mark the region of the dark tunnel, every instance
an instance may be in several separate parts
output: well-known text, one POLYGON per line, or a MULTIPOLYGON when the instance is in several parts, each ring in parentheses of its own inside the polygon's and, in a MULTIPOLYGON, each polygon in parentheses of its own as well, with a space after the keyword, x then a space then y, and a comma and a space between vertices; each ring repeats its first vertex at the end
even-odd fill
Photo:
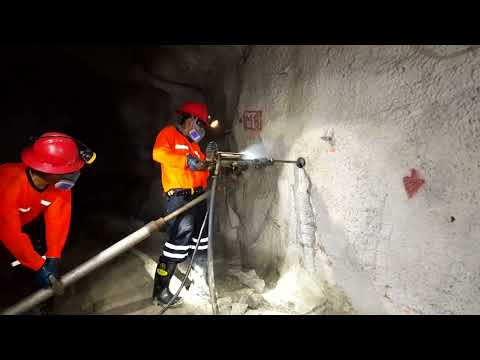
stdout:
MULTIPOLYGON (((142 224, 165 215, 160 178, 160 166, 152 160, 152 150, 157 132, 175 119, 174 110, 185 101, 204 101, 210 103, 210 113, 216 116, 225 116, 225 98, 213 100, 210 93, 211 81, 221 67, 236 62, 242 53, 242 47, 229 46, 219 47, 184 47, 180 46, 160 47, 42 47, 28 46, 2 49, 1 74, 4 98, 1 110, 3 140, 1 144, 0 163, 20 162, 20 151, 30 136, 37 136, 50 131, 65 132, 86 144, 97 153, 97 158, 93 166, 84 170, 74 190, 70 234, 64 250, 64 268, 68 270, 137 229, 142 224), (111 218, 120 219, 122 226, 109 229, 106 223, 111 218)), ((40 217, 24 228, 37 241, 44 241, 44 222, 40 217)), ((200 146, 203 150, 210 139, 222 143, 226 124, 224 120, 221 125, 202 140, 200 146)), ((13 296, 17 301, 28 294, 24 291, 13 296)), ((4 300, 11 305, 12 299, 4 296, 4 300)))

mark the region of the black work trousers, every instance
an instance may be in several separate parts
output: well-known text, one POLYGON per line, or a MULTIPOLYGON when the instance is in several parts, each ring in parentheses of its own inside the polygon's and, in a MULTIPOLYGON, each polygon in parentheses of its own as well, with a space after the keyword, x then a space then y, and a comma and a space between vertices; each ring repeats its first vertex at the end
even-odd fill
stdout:
MULTIPOLYGON (((206 254, 208 247, 208 217, 201 235, 200 234, 201 227, 207 213, 207 202, 203 201, 194 207, 179 215, 174 219, 167 223, 169 239, 164 245, 159 262, 180 263, 186 260, 189 254, 193 254, 196 244, 200 242, 198 246, 197 255, 206 254)), ((167 204, 166 209, 169 214, 193 200, 200 195, 189 195, 185 196, 174 196, 167 199, 167 204)))

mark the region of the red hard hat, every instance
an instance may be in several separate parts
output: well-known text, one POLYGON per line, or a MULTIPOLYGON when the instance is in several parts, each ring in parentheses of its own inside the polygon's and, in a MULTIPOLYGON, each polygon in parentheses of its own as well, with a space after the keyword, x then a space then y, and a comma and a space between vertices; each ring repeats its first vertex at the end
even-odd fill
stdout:
POLYGON ((195 116, 197 117, 208 125, 208 112, 206 104, 193 102, 185 102, 181 108, 177 110, 177 115, 181 113, 181 112, 191 114, 189 115, 195 116))
POLYGON ((80 156, 78 147, 74 139, 65 134, 57 132, 50 132, 42 135, 30 146, 22 151, 21 157, 24 164, 38 171, 51 174, 62 174, 71 173, 79 170, 83 167, 85 163, 80 156))

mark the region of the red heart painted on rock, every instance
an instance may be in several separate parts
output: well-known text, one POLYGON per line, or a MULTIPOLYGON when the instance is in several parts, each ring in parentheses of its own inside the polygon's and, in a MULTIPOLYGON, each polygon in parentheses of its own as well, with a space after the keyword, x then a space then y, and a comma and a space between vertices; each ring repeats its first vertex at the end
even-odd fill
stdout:
POLYGON ((404 186, 408 196, 408 198, 412 198, 423 185, 425 182, 425 180, 418 178, 417 172, 415 169, 411 169, 411 176, 407 176, 403 178, 403 180, 404 186))

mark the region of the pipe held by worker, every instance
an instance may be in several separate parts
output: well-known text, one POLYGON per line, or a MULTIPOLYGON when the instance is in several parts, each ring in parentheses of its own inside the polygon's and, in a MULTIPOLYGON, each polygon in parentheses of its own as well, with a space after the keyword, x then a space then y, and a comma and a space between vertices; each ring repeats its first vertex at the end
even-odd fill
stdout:
MULTIPOLYGON (((21 154, 22 163, 7 163, 0 166, 0 284, 0 293, 16 293, 19 283, 24 281, 23 272, 31 273, 31 278, 26 278, 26 286, 32 291, 42 288, 55 290, 60 295, 64 289, 58 280, 62 255, 68 236, 71 219, 72 203, 72 189, 76 183, 84 166, 93 163, 96 157, 95 153, 84 144, 71 136, 60 132, 47 132, 38 137, 30 137, 21 154), (45 222, 45 237, 34 238, 25 230, 25 226, 41 216, 42 214, 45 222)), ((47 314, 52 312, 53 302, 45 302, 36 308, 34 313, 47 314)))

